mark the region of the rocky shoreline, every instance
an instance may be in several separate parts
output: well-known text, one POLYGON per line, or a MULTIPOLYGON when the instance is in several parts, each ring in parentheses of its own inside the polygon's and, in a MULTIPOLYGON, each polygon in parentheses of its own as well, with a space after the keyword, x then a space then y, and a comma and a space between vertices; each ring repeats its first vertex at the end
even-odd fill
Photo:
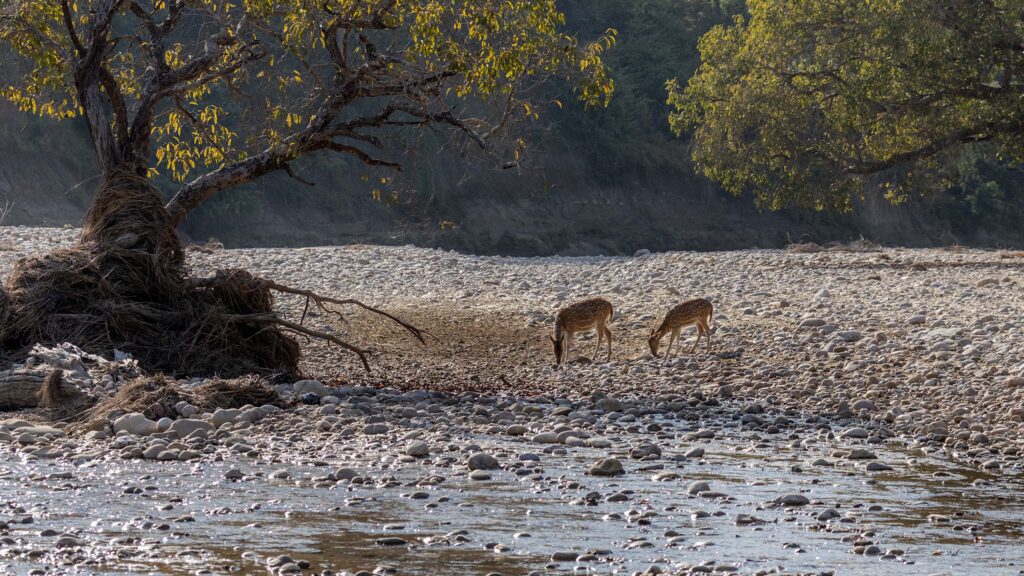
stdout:
MULTIPOLYGON (((592 394, 730 398, 764 402, 767 406, 841 418, 859 417, 910 440, 993 469, 1000 459, 1015 463, 1024 443, 1024 253, 970 250, 922 250, 892 249, 798 253, 779 251, 647 254, 632 258, 503 258, 467 256, 438 250, 360 246, 330 248, 194 251, 189 254, 197 272, 240 266, 276 281, 340 297, 356 297, 412 318, 435 337, 424 348, 391 327, 357 312, 345 322, 313 317, 312 324, 378 350, 375 373, 365 375, 352 359, 314 344, 304 364, 309 375, 329 384, 391 385, 400 388, 579 398, 592 394), (553 368, 546 334, 555 311, 569 302, 595 294, 606 295, 616 306, 614 362, 593 364, 586 359, 562 370, 553 368), (645 335, 672 304, 699 295, 715 302, 713 355, 682 355, 672 360, 653 359, 646 350, 645 335)), ((75 229, 0 228, 0 276, 15 258, 74 242, 75 229)), ((285 297, 278 307, 297 317, 305 301, 285 297)), ((589 355, 593 334, 579 342, 574 353, 589 355)))
POLYGON ((271 405, 199 413, 187 402, 177 405, 178 418, 153 421, 140 414, 111 414, 110 426, 80 434, 14 419, 0 421, 0 486, 7 495, 7 508, 0 516, 0 569, 29 574, 63 573, 316 574, 562 574, 585 568, 598 573, 671 574, 833 574, 845 567, 859 574, 887 574, 889 564, 936 574, 970 561, 981 575, 1015 573, 1024 513, 1024 476, 1010 469, 991 475, 954 466, 945 457, 895 439, 886 427, 862 420, 811 416, 744 401, 690 397, 517 398, 348 386, 329 389, 314 380, 282 386, 285 409, 271 405), (340 547, 328 541, 339 528, 353 540, 340 547), (82 515, 82 504, 99 512, 82 515), (260 533, 273 525, 273 539, 260 533), (70 495, 81 504, 63 504, 70 495))
MULTIPOLYGON (((434 250, 358 246, 294 250, 244 250, 219 252, 197 260, 209 268, 240 264, 260 273, 309 288, 364 299, 411 315, 430 331, 452 321, 451 337, 423 349, 392 331, 371 334, 381 350, 382 377, 361 374, 348 359, 347 379, 354 382, 461 391, 536 393, 573 398, 599 391, 608 394, 687 395, 698 391, 706 397, 744 399, 818 415, 859 416, 914 441, 984 465, 994 459, 1016 461, 1024 442, 1024 254, 998 251, 892 249, 844 252, 791 253, 783 251, 654 254, 631 258, 499 258, 466 256, 434 250), (570 302, 600 293, 616 305, 615 362, 554 370, 545 336, 555 311, 570 302), (713 356, 683 355, 668 363, 649 357, 644 338, 668 308, 682 300, 701 295, 716 303, 713 356)), ((347 335, 360 335, 364 324, 336 327, 347 335)), ((576 349, 589 356, 593 340, 588 337, 576 349)), ((281 302, 297 314, 301 302, 281 302)))
MULTIPOLYGON (((13 413, 0 422, 0 484, 13 491, 0 522, 0 567, 26 572, 38 564, 82 572, 128 570, 133 562, 167 573, 257 572, 392 573, 373 550, 411 550, 392 570, 424 574, 465 561, 465 573, 557 573, 578 566, 638 573, 823 573, 853 565, 859 574, 886 573, 885 561, 943 569, 915 530, 939 530, 935 540, 1001 575, 1020 570, 1001 552, 1024 541, 1018 527, 1024 505, 1016 496, 1000 502, 996 494, 1019 492, 1024 444, 1024 255, 1000 251, 872 249, 649 254, 626 258, 494 258, 407 247, 350 246, 334 248, 190 251, 196 272, 239 266, 278 282, 382 306, 428 330, 433 337, 425 348, 369 315, 353 312, 345 321, 313 316, 315 327, 373 346, 375 371, 365 374, 353 358, 314 344, 303 362, 309 380, 278 385, 276 403, 206 411, 184 400, 160 415, 112 411, 82 430, 61 422, 39 422, 39 412, 13 413), (348 544, 376 561, 331 557, 330 546, 278 550, 252 538, 229 549, 172 533, 199 532, 207 538, 242 538, 211 523, 222 507, 254 524, 312 512, 342 514, 331 506, 386 510, 416 504, 394 519, 345 517, 367 527, 365 540, 348 544), (594 363, 585 357, 556 370, 544 336, 558 307, 598 293, 616 304, 614 362, 594 363), (643 338, 671 305, 697 295, 715 302, 713 353, 653 360, 643 338), (471 524, 473 497, 486 510, 522 514, 503 494, 534 498, 540 517, 521 520, 535 538, 471 524), (130 516, 91 527, 46 498, 64 490, 110 504, 130 516), (296 488, 273 498, 231 500, 247 486, 296 488), (579 525, 563 540, 545 519, 577 518, 579 525), (923 504, 948 489, 962 495, 945 509, 923 504), (726 539, 740 538, 764 553, 753 559, 726 539), (468 560, 444 555, 483 546, 488 555, 468 560), (425 519, 448 513, 455 519, 451 531, 425 519), (984 541, 993 555, 956 547, 984 541), (576 518, 576 506, 599 508, 601 514, 576 518), (771 544, 777 536, 800 540, 771 544), (798 555, 813 548, 817 560, 798 555)), ((74 241, 72 229, 0 228, 0 274, 15 258, 74 241)), ((79 388, 102 399, 118 392, 121 381, 42 355, 34 362, 59 362, 79 388)), ((277 304, 288 314, 301 315, 302 300, 284 298, 277 304)), ((595 340, 586 337, 573 353, 589 355, 595 340)))

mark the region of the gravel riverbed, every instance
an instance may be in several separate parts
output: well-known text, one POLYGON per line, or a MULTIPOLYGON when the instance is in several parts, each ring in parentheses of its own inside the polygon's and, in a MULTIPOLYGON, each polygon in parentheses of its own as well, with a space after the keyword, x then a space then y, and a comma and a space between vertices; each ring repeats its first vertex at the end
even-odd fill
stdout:
MULTIPOLYGON (((539 573, 890 573, 897 564, 907 574, 956 573, 960 565, 980 574, 1021 573, 1024 424, 1024 255, 1000 251, 883 249, 870 251, 669 253, 630 257, 528 258, 477 257, 411 247, 348 246, 324 248, 189 251, 195 274, 239 266, 283 284, 379 306, 431 332, 425 347, 380 318, 353 309, 343 321, 323 315, 307 318, 309 325, 374 349, 373 372, 366 374, 353 357, 316 343, 309 345, 302 366, 310 380, 280 388, 292 405, 203 414, 184 404, 164 422, 119 414, 103 429, 69 435, 61 423, 44 425, 21 413, 0 422, 0 572, 314 573, 520 574, 539 573), (570 364, 555 369, 546 335, 558 307, 599 294, 615 304, 613 360, 592 356, 594 336, 579 338, 570 364), (688 354, 692 330, 675 360, 651 358, 645 336, 670 306, 696 296, 714 302, 712 354, 688 354)), ((18 258, 75 241, 75 229, 0 228, 0 276, 18 258)), ((283 296, 278 305, 291 318, 302 315, 303 299, 283 296)))

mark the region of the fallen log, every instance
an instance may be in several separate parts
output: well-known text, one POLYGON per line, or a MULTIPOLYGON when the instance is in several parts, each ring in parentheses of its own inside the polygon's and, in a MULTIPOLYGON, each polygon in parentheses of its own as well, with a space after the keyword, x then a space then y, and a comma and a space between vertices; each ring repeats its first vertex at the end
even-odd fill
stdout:
POLYGON ((39 394, 43 383, 50 372, 26 368, 18 368, 0 372, 0 410, 11 410, 36 407, 39 401, 39 394))
POLYGON ((63 400, 76 398, 81 395, 77 388, 63 382, 61 370, 44 370, 29 368, 15 368, 7 371, 0 371, 0 411, 39 407, 54 408, 55 404, 63 400))

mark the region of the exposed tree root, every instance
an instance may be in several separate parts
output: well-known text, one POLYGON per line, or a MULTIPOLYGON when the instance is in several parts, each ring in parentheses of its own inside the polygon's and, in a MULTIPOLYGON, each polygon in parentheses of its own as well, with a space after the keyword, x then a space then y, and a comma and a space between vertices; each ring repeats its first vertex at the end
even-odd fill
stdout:
MULTIPOLYGON (((371 370, 368 360, 369 351, 361 348, 332 335, 306 327, 304 324, 311 302, 321 313, 334 315, 343 320, 344 316, 341 312, 328 307, 327 303, 339 306, 353 305, 386 318, 399 325, 425 345, 424 332, 418 328, 386 312, 354 299, 337 299, 321 295, 309 290, 290 287, 268 280, 250 276, 252 282, 261 286, 251 286, 245 291, 246 295, 272 291, 302 296, 307 300, 299 323, 288 321, 272 313, 241 313, 223 315, 228 321, 258 325, 267 325, 276 326, 296 334, 325 341, 336 345, 357 355, 367 371, 371 370)), ((227 280, 249 273, 239 270, 221 271, 211 278, 193 278, 188 281, 190 286, 196 288, 210 288, 220 292, 219 297, 225 302, 232 304, 245 300, 245 296, 238 293, 230 294, 225 292, 224 286, 235 286, 240 283, 232 283, 227 280)))
POLYGON ((368 351, 334 336, 304 327, 305 313, 298 323, 283 319, 274 312, 274 292, 303 296, 325 313, 342 315, 326 305, 354 305, 392 320, 424 343, 423 331, 387 313, 356 300, 338 300, 262 279, 242 270, 220 270, 211 278, 189 278, 181 246, 158 194, 145 180, 131 174, 117 174, 104 181, 87 218, 80 245, 17 261, 0 296, 0 346, 15 349, 35 343, 56 344, 69 341, 84 350, 109 357, 117 350, 131 353, 145 369, 173 374, 235 377, 247 374, 299 376, 300 347, 294 335, 323 340, 356 354, 369 371, 368 351))

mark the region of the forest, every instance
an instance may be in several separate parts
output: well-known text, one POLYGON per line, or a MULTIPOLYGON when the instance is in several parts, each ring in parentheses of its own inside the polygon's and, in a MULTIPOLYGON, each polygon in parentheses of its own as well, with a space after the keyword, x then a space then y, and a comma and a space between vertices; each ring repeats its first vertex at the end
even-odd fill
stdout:
MULTIPOLYGON (((605 54, 617 91, 607 108, 587 109, 566 99, 562 107, 549 105, 526 130, 523 163, 517 170, 502 170, 479 156, 466 158, 445 148, 445 135, 417 135, 415 142, 400 136, 390 145, 411 152, 402 172, 369 169, 352 160, 335 156, 314 156, 294 163, 311 187, 279 173, 216 198, 193 213, 182 229, 199 242, 214 238, 234 246, 311 245, 359 241, 440 246, 473 253, 540 254, 630 254, 639 249, 724 249, 748 247, 780 247, 803 238, 823 243, 864 238, 875 242, 919 246, 958 244, 1006 247, 1024 242, 1018 223, 1024 215, 1023 174, 979 145, 948 159, 955 184, 908 197, 902 206, 892 207, 876 189, 847 214, 783 207, 777 211, 755 208, 749 197, 735 198, 694 170, 688 132, 676 136, 669 124, 668 79, 686 80, 700 64, 697 44, 702 34, 744 12, 744 2, 696 0, 568 0, 559 4, 566 14, 568 29, 582 37, 594 37, 613 27, 618 33, 616 46, 605 54), (689 208, 701 205, 699 218, 689 208)), ((0 175, 0 205, 8 204, 7 224, 78 224, 88 204, 96 175, 85 125, 77 121, 58 124, 17 114, 8 105, 0 105, 0 151, 32 169, 0 175), (59 142, 64 151, 55 162, 41 163, 41 153, 59 142)), ((538 89, 556 94, 561 88, 553 83, 538 89)))

